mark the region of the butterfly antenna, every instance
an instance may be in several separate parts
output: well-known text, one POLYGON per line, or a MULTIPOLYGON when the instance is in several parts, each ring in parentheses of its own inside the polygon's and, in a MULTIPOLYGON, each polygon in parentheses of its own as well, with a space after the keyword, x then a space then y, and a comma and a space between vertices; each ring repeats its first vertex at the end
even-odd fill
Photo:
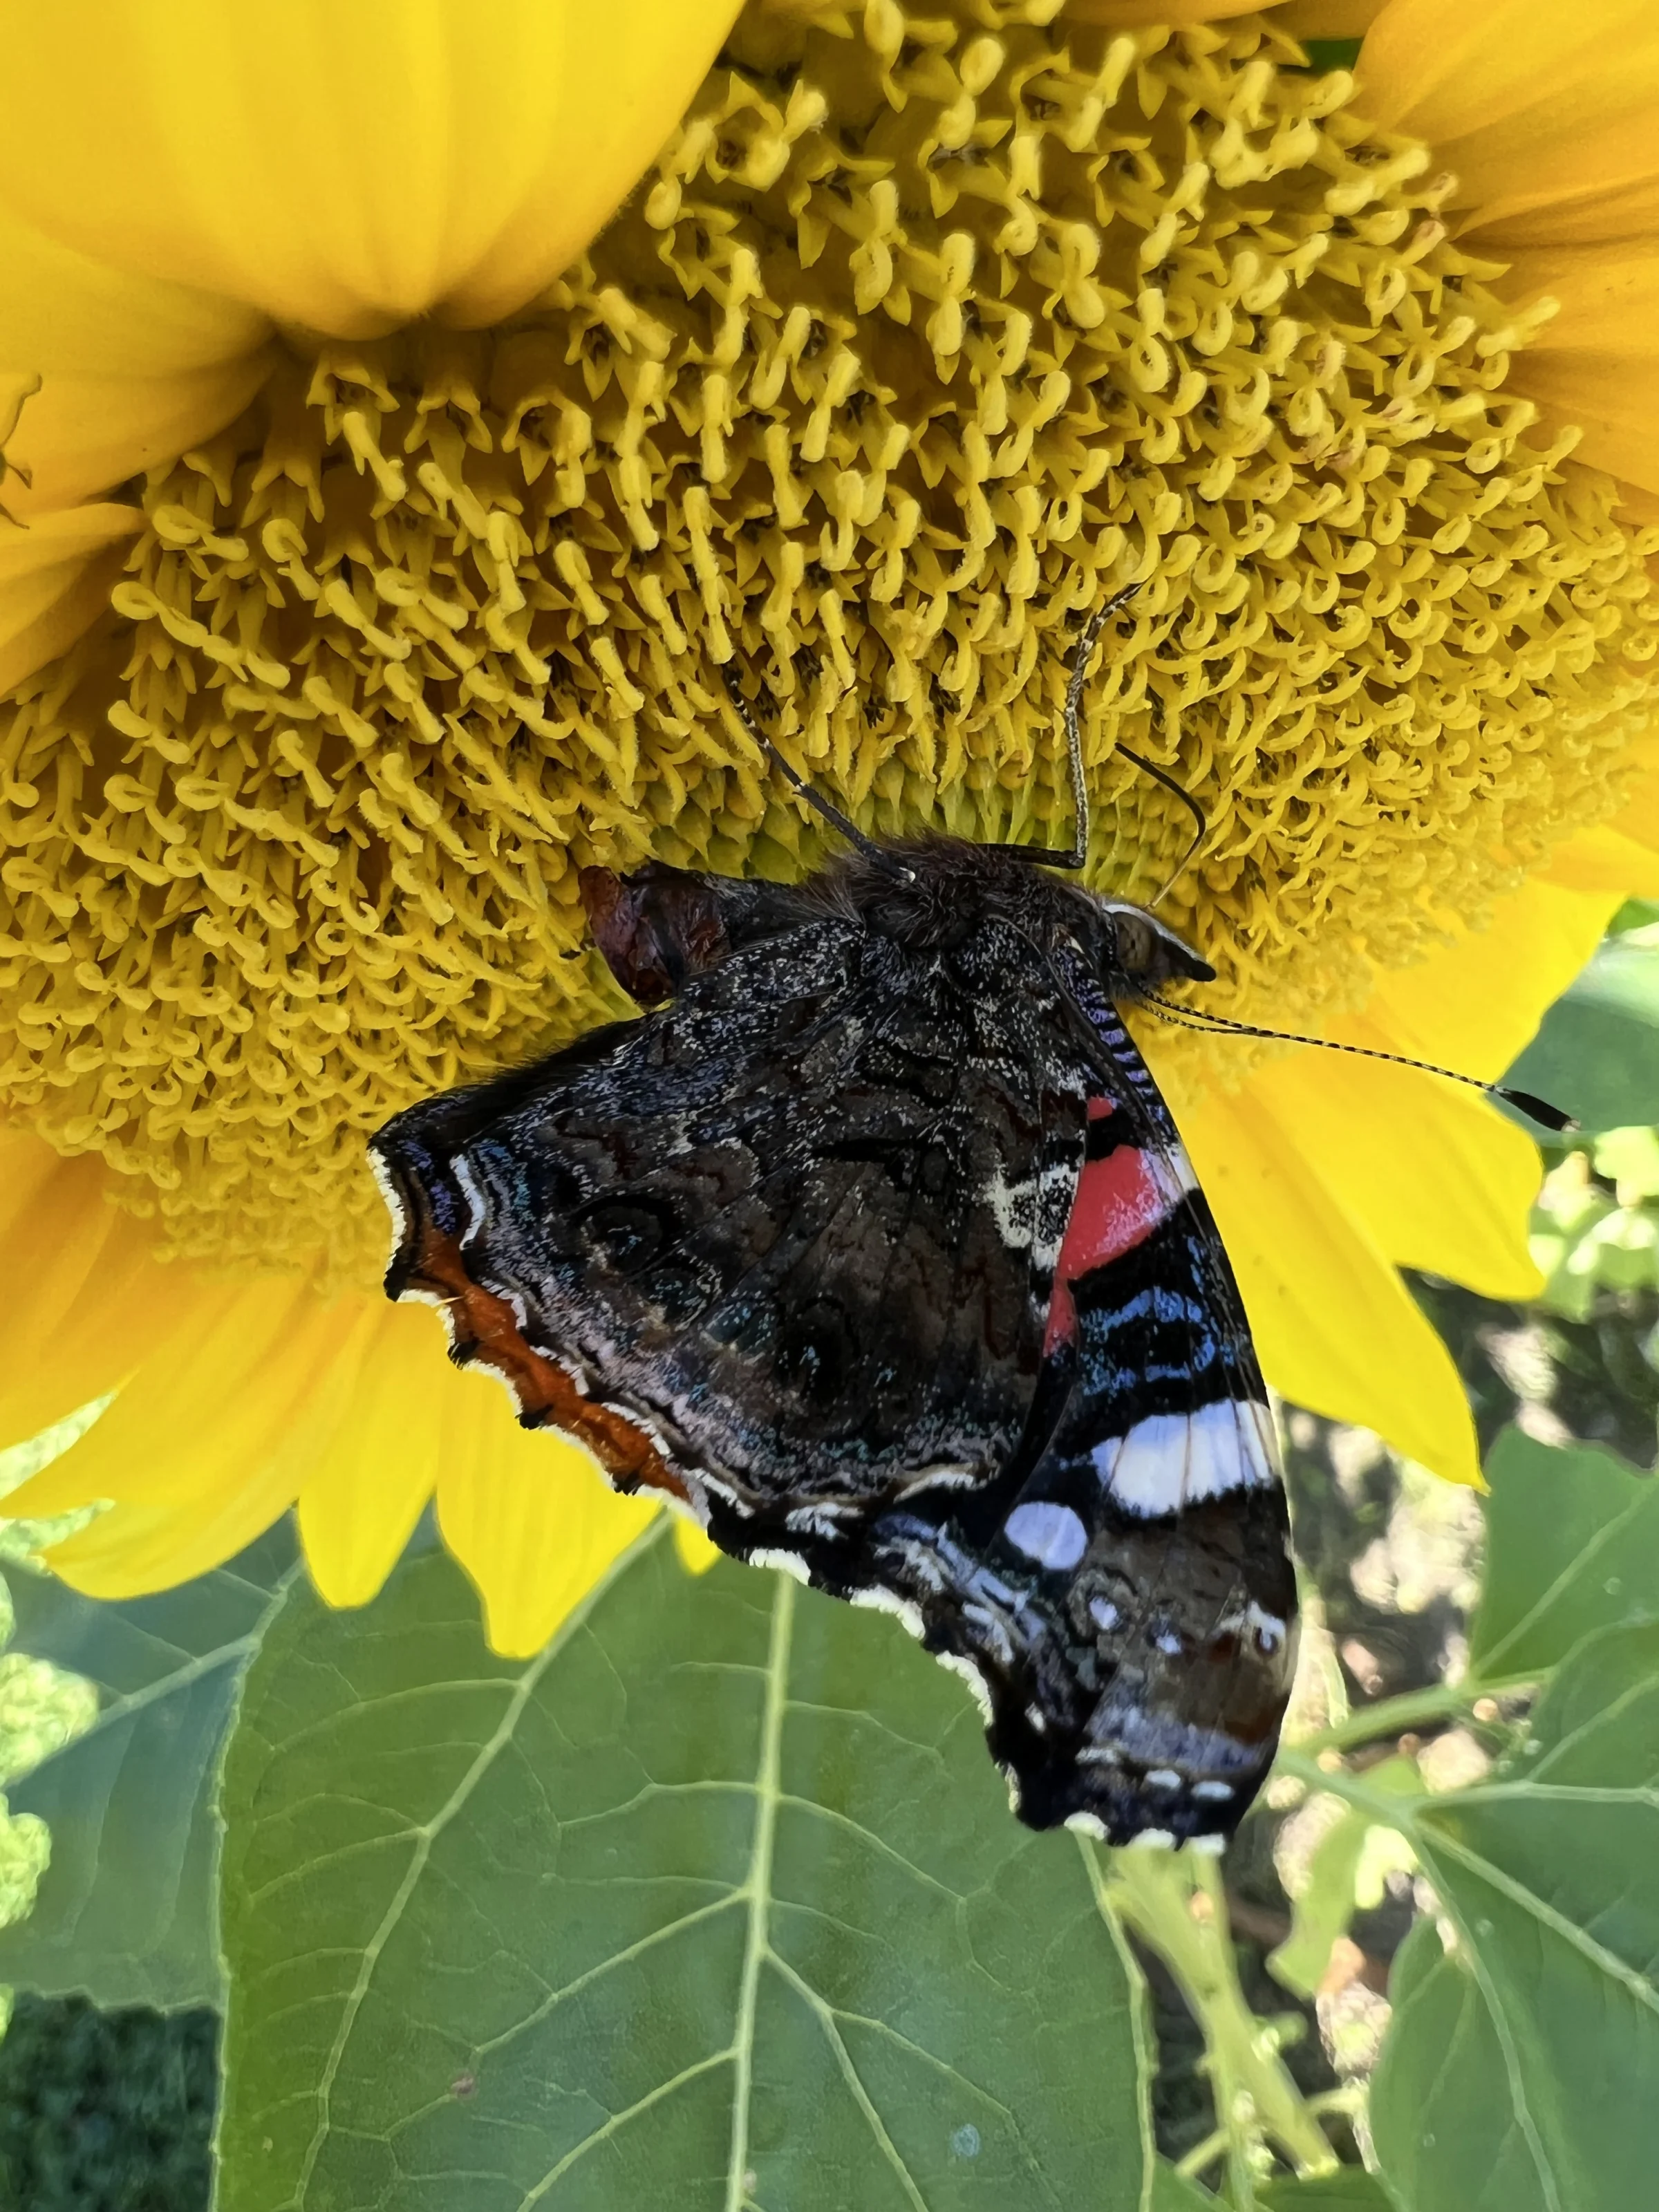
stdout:
MULTIPOLYGON (((1073 653, 1062 713, 1073 810, 1074 842, 1066 848, 1005 844, 983 847, 979 849, 1010 853, 1030 863, 1071 870, 1080 870, 1086 863, 1090 827, 1090 808, 1082 752, 1080 708, 1093 649, 1103 624, 1133 597, 1140 586, 1132 583, 1112 596, 1087 618, 1073 653)), ((1196 805, 1172 782, 1170 786, 1191 805, 1196 805)), ((1159 770, 1151 770, 1161 781, 1170 782, 1159 770)))
MULTIPOLYGON (((1086 864, 1091 813, 1082 754, 1081 707, 1091 653, 1103 624, 1133 597, 1139 586, 1133 583, 1115 594, 1087 619, 1075 649, 1063 708, 1063 722, 1073 805, 1074 840, 1071 848, 1062 849, 1023 846, 989 848, 1013 852, 1031 861, 1059 868, 1079 870, 1086 864)), ((1120 740, 1115 748, 1182 802, 1194 818, 1194 834, 1181 860, 1149 906, 1155 911, 1192 860, 1207 833, 1208 821, 1198 800, 1164 769, 1120 740)))
POLYGON ((1452 1069, 1403 1055, 1328 1039, 1239 1023, 1191 1007, 1173 1006, 1150 992, 1139 994, 1137 1002, 1146 1005, 1164 1022, 1207 1033, 1219 1033, 1296 1042, 1383 1061, 1434 1074, 1470 1086, 1510 1105, 1547 1130, 1558 1133, 1578 1129, 1579 1122, 1548 1102, 1520 1089, 1478 1079, 1452 1069))
POLYGON ((1208 831, 1208 821, 1199 801, 1167 772, 1121 740, 1115 749, 1179 799, 1194 818, 1194 832, 1183 855, 1148 905, 1148 911, 1155 911, 1193 861, 1208 831))
POLYGON ((868 837, 849 817, 802 777, 761 730, 749 702, 739 690, 728 667, 720 671, 731 706, 749 738, 769 762, 781 773, 796 793, 847 839, 862 854, 889 866, 898 865, 886 849, 868 837))

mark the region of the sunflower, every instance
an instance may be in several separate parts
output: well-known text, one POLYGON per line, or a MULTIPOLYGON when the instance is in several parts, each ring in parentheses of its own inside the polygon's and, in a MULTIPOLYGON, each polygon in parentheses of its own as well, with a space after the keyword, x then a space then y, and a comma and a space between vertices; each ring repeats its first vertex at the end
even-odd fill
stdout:
MULTIPOLYGON (((742 15, 712 0, 493 0, 60 5, 9 21, 9 125, 0 150, 0 1211, 12 1297, 0 1322, 4 1431, 21 1437, 110 1392, 109 1409, 10 1504, 33 1516, 111 1501, 51 1555, 79 1589, 131 1595, 202 1572, 295 1504, 313 1575, 332 1603, 371 1596, 429 1499, 505 1652, 534 1650, 650 1510, 609 1495, 575 1444, 516 1430, 499 1391, 445 1366, 433 1316, 380 1298, 385 1231, 363 1141, 396 1109, 557 1044, 621 1008, 584 935, 575 872, 645 860, 795 875, 823 848, 721 720, 720 668, 740 658, 774 692, 782 739, 874 831, 934 822, 975 838, 1065 833, 1066 778, 1052 737, 1072 622, 1117 584, 1139 585, 1089 702, 1094 883, 1164 905, 1219 969, 1210 1009, 1499 1073, 1628 893, 1659 894, 1659 787, 1643 749, 1654 712, 1659 447, 1648 434, 1656 168, 1636 118, 1659 76, 1659 33, 1633 6, 1469 0, 1449 45, 1430 0, 1246 13, 1127 0, 755 0, 742 15), (1293 35, 1370 17, 1357 72, 1312 70, 1293 35), (1182 810, 1120 746, 1152 757, 1200 800, 1211 832, 1188 866, 1182 810)), ((1231 1250, 1268 1377, 1294 1401, 1365 1425, 1452 1480, 1479 1479, 1463 1390, 1399 1269, 1524 1297, 1534 1149, 1481 1101, 1420 1075, 1164 1031, 1146 1037, 1231 1250)))

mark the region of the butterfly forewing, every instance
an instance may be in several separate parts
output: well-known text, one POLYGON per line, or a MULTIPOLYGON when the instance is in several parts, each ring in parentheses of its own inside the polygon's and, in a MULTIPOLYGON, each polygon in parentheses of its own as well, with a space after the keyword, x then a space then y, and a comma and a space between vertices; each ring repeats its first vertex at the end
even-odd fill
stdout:
MULTIPOLYGON (((854 1505, 926 1479, 983 1480, 1018 1441, 1041 1362, 1049 1280, 1083 1139, 1084 1101, 1046 1085, 1031 997, 973 990, 943 953, 915 953, 834 915, 815 914, 806 927, 738 948, 660 1012, 617 1030, 602 1057, 577 1050, 503 1079, 499 1112, 486 1085, 465 1106, 439 1099, 398 1117, 375 1143, 407 1216, 391 1287, 419 1287, 422 1223, 442 1217, 472 1282, 520 1315, 524 1338, 597 1398, 638 1418, 669 1461, 764 1526, 807 1500, 854 1505)), ((1021 957, 1015 933, 976 951, 1021 957)))
POLYGON ((1270 1420, 1231 1272, 1164 1106, 1115 1009, 1110 919, 1085 896, 1003 854, 936 840, 783 893, 662 869, 584 883, 607 959, 665 1006, 492 1085, 416 1106, 388 1125, 374 1145, 401 1225, 387 1288, 443 1304, 458 1352, 506 1375, 528 1420, 550 1419, 585 1437, 619 1486, 659 1486, 737 1557, 780 1560, 836 1595, 890 1604, 981 1690, 993 1750, 1035 1826, 1076 1819, 1111 1836, 1224 1833, 1236 1824, 1270 1761, 1287 1688, 1295 1604, 1270 1420))

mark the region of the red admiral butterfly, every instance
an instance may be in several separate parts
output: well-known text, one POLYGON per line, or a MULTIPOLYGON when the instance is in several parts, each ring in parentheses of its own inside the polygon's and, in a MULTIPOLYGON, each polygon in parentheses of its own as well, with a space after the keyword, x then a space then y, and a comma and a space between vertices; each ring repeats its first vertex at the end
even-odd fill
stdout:
POLYGON ((1225 1836, 1236 1826, 1272 1763, 1292 1672, 1297 1596, 1272 1419, 1231 1269, 1167 1109, 1117 1010, 1174 978, 1210 979, 1215 971, 1147 910, 1084 892, 1038 866, 1081 867, 1087 833, 1077 713, 1089 651, 1112 601, 1086 626, 1065 711, 1079 826, 1073 850, 974 846, 939 836, 876 845, 797 778, 733 700, 763 750, 854 842, 849 857, 793 888, 647 866, 628 876, 585 870, 581 887, 599 950, 647 1016, 602 1029, 545 1060, 403 1111, 372 1142, 398 1230, 386 1291, 442 1306, 457 1362, 488 1364, 509 1382, 526 1426, 552 1422, 584 1442, 620 1491, 660 1490, 735 1559, 781 1565, 836 1596, 888 1606, 981 1693, 990 1748, 1030 1825, 1078 1824, 1109 1838, 1225 1836))

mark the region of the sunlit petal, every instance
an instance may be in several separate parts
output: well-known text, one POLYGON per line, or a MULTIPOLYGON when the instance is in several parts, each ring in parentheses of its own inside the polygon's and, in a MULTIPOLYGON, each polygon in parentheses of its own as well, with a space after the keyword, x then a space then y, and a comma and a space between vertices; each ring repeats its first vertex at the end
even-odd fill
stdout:
MULTIPOLYGON (((107 599, 110 586, 120 571, 126 541, 143 526, 143 515, 133 507, 107 502, 35 514, 27 523, 0 519, 0 689, 19 683, 75 641, 107 599)), ((22 487, 0 481, 0 499, 18 509, 22 487)))
POLYGON ((149 1228, 112 1204, 100 1164, 94 1159, 67 1160, 21 1131, 0 1131, 0 1251, 3 1251, 6 1293, 0 1299, 0 1447, 21 1441, 123 1383, 187 1310, 196 1279, 191 1271, 157 1264, 149 1228))
POLYGON ((592 1457, 573 1441, 552 1431, 526 1431, 517 1425, 507 1398, 495 1381, 472 1373, 458 1377, 440 1374, 428 1403, 441 1425, 443 1455, 438 1482, 438 1515, 444 1540, 480 1589, 491 1646, 508 1656, 535 1652, 658 1510, 651 1502, 613 1495, 592 1457))
POLYGON ((1650 244, 1558 247, 1521 252, 1494 237, 1490 250, 1511 258, 1517 307, 1545 296, 1557 301, 1559 312, 1518 359, 1511 384, 1551 412, 1553 418, 1583 427, 1582 457, 1650 491, 1659 491, 1659 444, 1653 428, 1659 406, 1659 251, 1650 244))
POLYGON ((1261 6, 1261 0, 1064 0, 1064 15, 1077 21, 1103 24, 1114 29, 1133 29, 1152 25, 1182 26, 1223 20, 1244 14, 1261 6))
POLYGON ((685 1518, 676 1516, 673 1533, 677 1552, 684 1568, 694 1574, 701 1574, 708 1571, 720 1557, 719 1550, 700 1528, 685 1518))
POLYGON ((368 1295, 343 1302, 338 1352, 319 1385, 321 1402, 307 1408, 319 1428, 319 1444, 305 1466, 298 1502, 299 1525, 313 1582, 327 1603, 340 1607, 362 1604, 374 1595, 398 1559, 436 1483, 442 1452, 442 1398, 452 1381, 441 1358, 442 1333, 437 1316, 426 1307, 389 1307, 384 1300, 368 1295))
POLYGON ((237 302, 118 268, 49 239, 0 202, 0 374, 33 391, 4 443, 9 463, 29 480, 8 479, 0 499, 16 517, 70 504, 177 456, 219 429, 244 409, 267 371, 269 325, 262 315, 237 302))
POLYGON ((7 70, 7 128, 0 143, 0 198, 61 242, 127 270, 204 289, 316 330, 360 335, 435 310, 451 320, 482 325, 521 305, 581 250, 644 169, 686 106, 736 12, 735 0, 242 0, 232 9, 214 0, 56 0, 49 9, 10 0, 0 11, 7 70))
POLYGON ((1346 39, 1360 36, 1386 0, 1283 0, 1280 5, 1274 0, 1064 0, 1065 16, 1125 29, 1158 25, 1181 26, 1221 21, 1261 9, 1278 27, 1299 39, 1346 39))
POLYGON ((1342 1213, 1364 1229, 1390 1261, 1448 1278, 1492 1298, 1527 1299, 1543 1286, 1526 1243, 1528 1215, 1542 1173, 1535 1144, 1482 1098, 1427 1075, 1306 1049, 1260 1070, 1249 1079, 1249 1097, 1282 1128, 1293 1130, 1302 1155, 1342 1213))
POLYGON ((1611 827, 1579 834, 1552 857, 1548 874, 1550 881, 1565 888, 1599 895, 1612 894, 1620 903, 1626 897, 1659 901, 1659 851, 1650 843, 1611 827))
POLYGON ((1387 3, 1387 0, 1283 0, 1283 4, 1272 6, 1271 20, 1275 26, 1300 40, 1348 40, 1363 36, 1387 3))
POLYGON ((1412 1299, 1370 1228, 1345 1212, 1341 1196, 1307 1156, 1303 1132, 1252 1085, 1240 1093, 1210 1099, 1182 1116, 1183 1134, 1231 1256, 1267 1378, 1287 1400, 1326 1416, 1371 1429, 1403 1454, 1451 1480, 1479 1483, 1478 1445, 1461 1380, 1441 1340, 1412 1299))
POLYGON ((1652 125, 1659 88, 1659 16, 1647 0, 1577 0, 1570 7, 1527 0, 1462 0, 1451 9, 1440 0, 1389 0, 1369 29, 1358 73, 1367 112, 1386 125, 1425 139, 1457 176, 1455 205, 1470 212, 1482 229, 1528 216, 1528 235, 1543 241, 1586 234, 1572 226, 1589 222, 1595 237, 1613 235, 1601 209, 1610 201, 1632 211, 1627 236, 1650 231, 1659 213, 1659 145, 1652 125))
POLYGON ((339 1348, 339 1315, 297 1275, 216 1281, 203 1274, 173 1302, 167 1328, 110 1407, 79 1441, 13 1494, 16 1513, 49 1516, 103 1497, 170 1510, 268 1483, 279 1501, 266 1520, 293 1501, 318 1440, 312 1425, 319 1394, 339 1348))
POLYGON ((1659 213, 1659 15, 1648 0, 1583 0, 1582 6, 1538 5, 1538 0, 1390 0, 1368 33, 1359 71, 1364 106, 1379 121, 1425 139, 1458 179, 1454 198, 1470 249, 1509 264, 1504 289, 1520 310, 1548 297, 1560 311, 1516 357, 1510 382, 1562 421, 1583 428, 1583 457, 1650 490, 1659 489, 1659 254, 1653 244, 1659 213))
POLYGON ((1364 1015, 1331 1022, 1325 1034, 1449 1066, 1486 1080, 1500 1077, 1531 1039, 1544 1012, 1589 960, 1624 891, 1576 888, 1537 878, 1495 906, 1492 926, 1480 932, 1465 932, 1408 969, 1379 969, 1364 1015))
POLYGON ((119 1600, 178 1586, 232 1559, 279 1518, 293 1499, 284 1469, 273 1463, 181 1506, 151 1505, 140 1501, 120 1502, 94 1516, 82 1530, 52 1547, 48 1555, 52 1570, 71 1587, 91 1597, 119 1600))

